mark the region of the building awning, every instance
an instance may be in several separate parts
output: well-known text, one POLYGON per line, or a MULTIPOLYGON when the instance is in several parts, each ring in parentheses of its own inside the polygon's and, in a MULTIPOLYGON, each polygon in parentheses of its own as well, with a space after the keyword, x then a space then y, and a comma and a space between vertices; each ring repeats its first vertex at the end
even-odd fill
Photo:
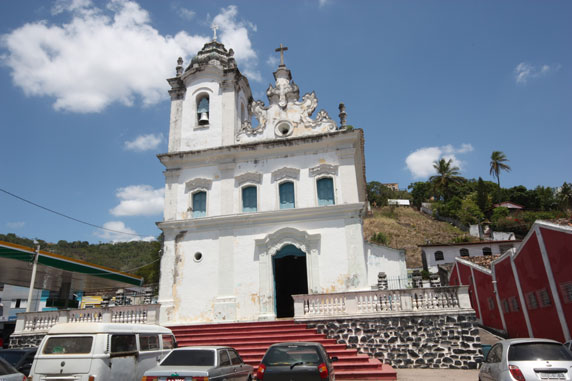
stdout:
MULTIPOLYGON (((38 260, 38 264, 34 288, 55 291, 60 290, 62 284, 70 284, 71 290, 82 291, 92 291, 110 288, 141 286, 144 278, 102 266, 40 250, 38 260)), ((0 241, 0 282, 18 286, 29 287, 32 271, 35 249, 15 244, 0 241)))

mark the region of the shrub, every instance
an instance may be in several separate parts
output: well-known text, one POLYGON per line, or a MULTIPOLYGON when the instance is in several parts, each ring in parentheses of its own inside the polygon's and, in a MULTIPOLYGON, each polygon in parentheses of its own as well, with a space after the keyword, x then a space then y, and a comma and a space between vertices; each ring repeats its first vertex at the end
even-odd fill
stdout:
POLYGON ((388 236, 381 232, 375 233, 377 234, 372 235, 371 240, 376 243, 384 245, 388 245, 389 241, 389 240, 388 236))

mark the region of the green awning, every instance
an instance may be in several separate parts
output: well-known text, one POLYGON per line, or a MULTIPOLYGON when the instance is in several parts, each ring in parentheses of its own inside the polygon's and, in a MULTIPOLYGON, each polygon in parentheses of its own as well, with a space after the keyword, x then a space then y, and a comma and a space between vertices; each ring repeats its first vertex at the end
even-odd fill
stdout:
MULTIPOLYGON (((70 283, 72 290, 81 291, 92 291, 105 289, 138 286, 142 285, 143 278, 102 266, 40 250, 35 284, 35 288, 56 291, 61 288, 62 283, 70 283)), ((13 285, 29 287, 32 270, 32 265, 35 253, 34 249, 6 242, 0 241, 0 282, 13 285)))

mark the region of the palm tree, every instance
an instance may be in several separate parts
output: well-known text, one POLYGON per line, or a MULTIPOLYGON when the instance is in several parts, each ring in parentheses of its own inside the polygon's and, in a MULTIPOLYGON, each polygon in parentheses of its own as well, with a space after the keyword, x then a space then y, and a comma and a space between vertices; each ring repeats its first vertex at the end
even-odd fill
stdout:
POLYGON ((431 176, 430 179, 436 192, 439 196, 443 196, 445 202, 449 197, 449 185, 453 183, 459 183, 462 181, 462 177, 458 176, 460 175, 459 167, 453 166, 452 159, 446 160, 442 158, 441 160, 433 162, 433 166, 437 172, 437 175, 431 176))
POLYGON ((502 151, 493 151, 491 155, 490 170, 490 174, 495 178, 496 176, 498 187, 500 192, 500 174, 501 170, 509 172, 512 168, 508 165, 504 163, 509 161, 506 156, 502 151))

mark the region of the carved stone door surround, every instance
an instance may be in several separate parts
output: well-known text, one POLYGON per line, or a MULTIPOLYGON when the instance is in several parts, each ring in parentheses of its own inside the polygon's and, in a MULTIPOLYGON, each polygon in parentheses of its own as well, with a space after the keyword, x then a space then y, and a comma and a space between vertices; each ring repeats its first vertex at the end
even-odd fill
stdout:
POLYGON ((276 318, 275 307, 275 296, 274 277, 272 265, 274 256, 286 245, 292 245, 305 252, 308 282, 308 289, 310 294, 316 293, 320 293, 319 272, 319 255, 321 234, 312 234, 293 228, 282 228, 273 233, 269 234, 264 238, 255 241, 257 255, 259 263, 259 304, 260 308, 259 317, 262 320, 270 320, 276 318))

